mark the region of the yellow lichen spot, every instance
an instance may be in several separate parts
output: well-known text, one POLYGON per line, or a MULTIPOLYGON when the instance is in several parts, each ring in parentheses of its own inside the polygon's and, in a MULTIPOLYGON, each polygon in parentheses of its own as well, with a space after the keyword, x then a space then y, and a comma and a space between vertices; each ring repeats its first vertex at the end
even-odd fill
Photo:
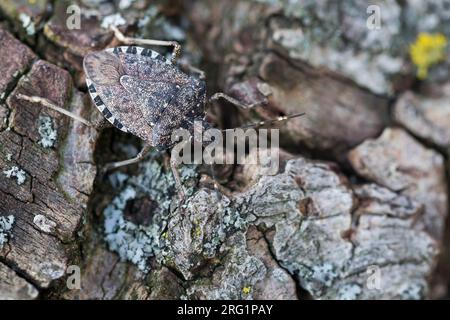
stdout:
POLYGON ((199 220, 195 220, 193 223, 193 228, 191 232, 191 235, 196 238, 200 237, 202 233, 202 228, 201 230, 200 222, 199 220))
POLYGON ((162 235, 162 236, 164 239, 168 239, 168 233, 166 232, 165 231, 162 235))
POLYGON ((251 291, 251 287, 247 286, 245 287, 243 287, 242 292, 244 295, 248 295, 251 291))
POLYGON ((420 79, 425 79, 428 73, 428 69, 433 65, 443 60, 444 58, 445 49, 447 45, 447 38, 443 34, 439 33, 435 34, 431 34, 422 32, 418 36, 415 42, 410 45, 409 51, 412 62, 416 65, 417 69, 417 77, 420 79))
POLYGON ((199 237, 201 235, 202 231, 200 227, 201 226, 197 226, 195 229, 195 233, 196 237, 199 237))

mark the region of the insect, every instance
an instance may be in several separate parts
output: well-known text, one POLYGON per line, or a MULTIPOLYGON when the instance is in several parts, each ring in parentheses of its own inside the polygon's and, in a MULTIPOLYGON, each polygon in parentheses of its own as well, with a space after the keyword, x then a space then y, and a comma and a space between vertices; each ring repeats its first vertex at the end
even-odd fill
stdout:
MULTIPOLYGON (((104 171, 135 163, 141 160, 152 147, 162 150, 170 149, 173 145, 171 138, 172 131, 179 128, 187 129, 192 135, 194 128, 194 121, 200 121, 204 130, 212 126, 206 120, 205 105, 209 102, 222 98, 237 106, 247 108, 237 100, 223 93, 217 93, 207 99, 203 72, 189 65, 186 66, 192 74, 188 75, 175 64, 180 51, 180 46, 177 42, 146 39, 139 39, 126 37, 116 28, 112 26, 116 39, 128 45, 105 49, 101 51, 90 53, 84 57, 83 65, 86 77, 87 88, 94 104, 110 124, 122 131, 130 133, 142 139, 144 143, 142 150, 133 158, 127 160, 106 164, 104 171), (157 52, 137 45, 150 45, 173 46, 172 58, 168 60, 157 52)), ((88 125, 92 125, 98 128, 105 126, 105 122, 93 125, 88 121, 72 114, 68 111, 53 104, 45 98, 20 95, 21 98, 32 102, 36 102, 65 114, 88 125)), ((183 193, 180 177, 173 161, 170 162, 178 190, 183 193)), ((281 120, 302 115, 302 113, 281 118, 281 120)))

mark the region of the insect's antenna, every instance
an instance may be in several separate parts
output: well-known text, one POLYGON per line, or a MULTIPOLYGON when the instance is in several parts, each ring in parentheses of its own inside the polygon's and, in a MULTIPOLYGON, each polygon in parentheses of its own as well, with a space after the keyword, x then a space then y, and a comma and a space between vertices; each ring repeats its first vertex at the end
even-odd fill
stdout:
MULTIPOLYGON (((249 128, 253 128, 261 126, 268 124, 273 124, 282 121, 298 117, 304 116, 307 113, 302 112, 302 113, 293 114, 285 116, 281 116, 277 118, 273 119, 266 120, 251 124, 245 125, 237 128, 245 129, 249 128)), ((227 129, 221 130, 222 132, 237 129, 235 128, 231 129, 227 129)))
POLYGON ((71 112, 52 103, 47 99, 41 97, 33 96, 29 96, 21 94, 17 94, 17 98, 28 101, 34 103, 39 103, 44 106, 50 109, 54 110, 71 118, 77 121, 79 121, 88 126, 92 126, 94 125, 87 120, 71 112))

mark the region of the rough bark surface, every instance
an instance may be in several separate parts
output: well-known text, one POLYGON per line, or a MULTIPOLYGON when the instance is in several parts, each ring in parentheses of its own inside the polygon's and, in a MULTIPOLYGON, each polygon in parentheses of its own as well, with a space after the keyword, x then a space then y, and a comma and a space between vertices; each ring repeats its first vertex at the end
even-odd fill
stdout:
POLYGON ((444 229, 445 217, 447 213, 447 187, 445 179, 445 164, 442 155, 421 145, 413 138, 401 129, 395 129, 387 128, 377 140, 367 140, 349 153, 349 158, 355 170, 361 175, 390 189, 412 197, 424 205, 424 213, 419 219, 418 223, 423 225, 426 230, 437 239, 442 239, 444 229))
MULTIPOLYGON (((2 171, 0 179, 0 203, 2 216, 12 215, 14 219, 12 230, 9 241, 1 246, 0 258, 5 268, 10 266, 20 276, 39 288, 46 288, 54 281, 63 277, 78 245, 76 233, 80 226, 93 185, 96 169, 92 158, 96 133, 81 124, 71 122, 64 116, 35 104, 17 99, 17 94, 39 95, 76 113, 87 115, 91 112, 90 107, 82 102, 81 94, 73 87, 71 78, 68 72, 50 63, 35 58, 30 49, 16 41, 8 40, 13 45, 7 49, 12 51, 9 57, 13 57, 18 52, 26 52, 31 58, 18 61, 11 59, 2 62, 8 68, 16 68, 8 73, 19 75, 29 68, 28 72, 19 79, 12 77, 5 87, 7 117, 5 117, 6 128, 0 132, 1 159, 0 164, 2 171), (15 88, 9 93, 6 88, 15 88)), ((11 282, 23 287, 23 280, 11 282)), ((4 37, 13 37, 3 30, 4 37)))
MULTIPOLYGON (((415 81, 415 68, 408 56, 408 48, 419 32, 438 30, 450 37, 450 23, 444 9, 448 1, 436 1, 434 6, 415 1, 389 2, 373 1, 382 7, 384 27, 374 33, 366 27, 366 1, 327 2, 274 0, 184 1, 33 1, 0 1, 0 246, 0 299, 62 298, 67 299, 411 299, 448 297, 449 276, 448 232, 446 225, 448 210, 448 157, 450 130, 448 58, 429 70, 429 76, 422 82, 415 81), (304 111, 306 116, 281 124, 280 166, 274 172, 264 164, 223 166, 215 171, 221 188, 215 189, 208 166, 183 165, 179 168, 187 199, 180 203, 167 156, 153 151, 139 164, 103 175, 98 174, 105 163, 136 155, 140 142, 111 128, 100 132, 37 104, 18 99, 18 94, 41 96, 93 122, 102 118, 88 97, 81 65, 84 54, 119 43, 108 28, 111 23, 130 35, 180 41, 183 45, 183 61, 205 68, 209 91, 224 91, 251 107, 239 111, 222 102, 212 107, 211 118, 216 126, 226 127, 304 111), (81 7, 81 29, 68 30, 66 9, 71 3, 81 7), (68 287, 71 265, 81 268, 81 289, 68 287)), ((252 149, 250 156, 266 151, 252 149)))
POLYGON ((425 140, 429 143, 445 150, 449 150, 450 146, 450 84, 442 85, 441 93, 433 97, 414 94, 413 92, 406 92, 399 98, 395 106, 394 113, 395 120, 414 134, 419 137, 425 140))

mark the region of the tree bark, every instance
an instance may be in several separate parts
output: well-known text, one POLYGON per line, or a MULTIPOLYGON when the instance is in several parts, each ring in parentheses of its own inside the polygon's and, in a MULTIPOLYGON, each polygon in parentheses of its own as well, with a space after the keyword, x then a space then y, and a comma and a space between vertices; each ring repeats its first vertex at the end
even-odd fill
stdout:
MULTIPOLYGON (((448 61, 440 63, 440 71, 432 68, 426 81, 416 83, 415 70, 408 57, 408 46, 425 27, 404 20, 407 12, 421 22, 432 16, 441 23, 444 34, 449 23, 438 9, 411 1, 383 5, 385 26, 375 35, 366 27, 366 2, 318 4, 312 1, 179 1, 150 4, 145 1, 94 5, 78 0, 81 11, 81 29, 67 29, 67 1, 40 1, 22 6, 10 0, 0 3, 0 220, 0 298, 13 299, 59 298, 74 299, 413 299, 446 297, 448 284, 448 231, 445 227, 448 211, 448 175, 449 124, 448 61), (207 165, 183 165, 179 167, 186 198, 181 204, 166 155, 153 151, 139 164, 103 175, 97 174, 105 163, 134 156, 142 143, 113 129, 97 131, 38 104, 18 99, 19 94, 40 96, 94 123, 102 117, 89 99, 81 63, 85 54, 119 44, 106 24, 114 23, 129 35, 179 41, 183 44, 183 61, 205 68, 209 95, 220 90, 253 107, 240 111, 225 102, 212 107, 210 118, 215 125, 223 128, 301 112, 307 115, 281 124, 280 164, 273 173, 265 164, 224 165, 214 168, 220 188, 216 189, 207 165), (81 269, 81 289, 69 286, 71 265, 81 269)), ((251 150, 251 157, 266 149, 251 150)))

